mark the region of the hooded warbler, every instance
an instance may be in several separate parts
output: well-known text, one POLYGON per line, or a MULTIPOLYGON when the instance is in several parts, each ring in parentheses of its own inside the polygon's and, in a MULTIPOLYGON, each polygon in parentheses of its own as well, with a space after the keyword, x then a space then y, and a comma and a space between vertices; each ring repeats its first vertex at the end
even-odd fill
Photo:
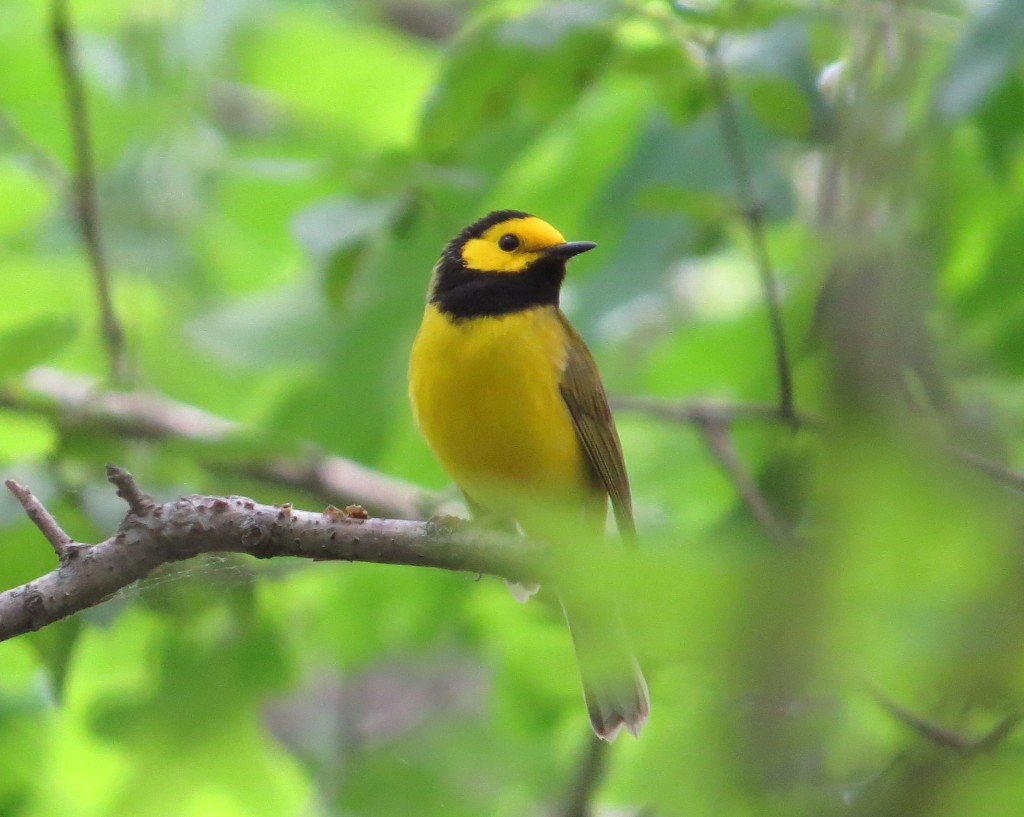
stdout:
MULTIPOLYGON (((630 492, 621 446, 596 364, 583 340, 559 308, 559 296, 568 260, 597 246, 590 241, 567 242, 559 231, 539 218, 518 210, 490 212, 450 240, 433 270, 424 317, 412 349, 409 372, 410 397, 418 426, 441 465, 460 487, 474 516, 491 525, 553 540, 559 535, 549 523, 558 513, 591 542, 602 540, 609 497, 622 538, 636 539, 630 492)), ((637 736, 649 713, 648 689, 610 595, 595 604, 562 601, 579 662, 585 700, 594 730, 601 738, 612 740, 623 727, 637 736)))

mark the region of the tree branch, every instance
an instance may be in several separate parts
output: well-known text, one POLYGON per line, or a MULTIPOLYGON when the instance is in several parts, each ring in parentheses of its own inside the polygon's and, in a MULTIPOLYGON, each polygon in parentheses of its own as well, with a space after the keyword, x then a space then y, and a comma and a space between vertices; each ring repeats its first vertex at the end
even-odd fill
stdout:
POLYGON ((28 516, 50 543, 58 557, 63 561, 70 553, 74 544, 72 539, 60 526, 54 517, 30 491, 13 480, 7 479, 5 484, 22 506, 28 516))
POLYGON ((414 484, 388 476, 342 457, 311 454, 301 457, 280 456, 253 458, 240 462, 224 457, 219 445, 244 436, 248 432, 234 422, 158 394, 121 391, 98 391, 95 381, 46 368, 36 368, 27 373, 21 386, 0 389, 0 407, 47 417, 62 429, 81 429, 122 439, 166 440, 177 439, 197 444, 199 461, 211 471, 240 473, 263 481, 303 491, 326 503, 344 506, 351 503, 361 504, 376 516, 403 519, 421 519, 442 511, 441 497, 414 484))
MULTIPOLYGON (((687 400, 641 396, 614 396, 609 399, 613 409, 640 412, 663 419, 700 425, 711 424, 726 426, 745 421, 792 422, 791 418, 785 416, 778 404, 751 402, 733 402, 716 398, 698 398, 687 400)), ((795 416, 800 427, 822 429, 825 423, 820 418, 806 414, 799 414, 795 416)))
POLYGON ((727 427, 719 424, 705 423, 701 427, 708 446, 734 485, 740 497, 757 521, 779 544, 790 545, 795 544, 795 537, 792 531, 778 519, 740 458, 727 427))
POLYGON ((710 91, 718 112, 720 131, 725 152, 734 174, 742 205, 743 219, 750 238, 769 317, 774 346, 779 387, 779 412, 784 420, 795 427, 800 424, 795 410, 791 370, 781 311, 781 305, 776 276, 767 246, 764 218, 764 208, 755 188, 753 176, 743 143, 734 102, 723 62, 719 53, 719 42, 715 40, 703 46, 707 60, 710 91))
POLYGON ((102 241, 92 148, 84 90, 77 63, 66 0, 51 0, 51 29, 63 83, 74 152, 74 183, 76 216, 94 276, 101 319, 101 332, 109 359, 111 378, 114 383, 124 383, 128 377, 128 363, 124 332, 113 305, 109 271, 102 241))
POLYGON ((962 754, 976 754, 992 750, 1010 735, 1022 719, 1022 714, 1014 712, 1003 717, 995 726, 982 736, 973 738, 927 718, 907 708, 891 699, 875 687, 869 685, 869 691, 879 704, 897 720, 925 739, 938 746, 952 750, 962 754))
POLYGON ((1014 469, 1004 464, 989 460, 974 452, 960 447, 950 446, 947 450, 951 456, 987 475, 996 482, 1020 492, 1024 492, 1024 473, 1014 469))
POLYGON ((156 566, 214 552, 239 552, 261 559, 286 556, 320 560, 340 560, 418 566, 496 575, 517 580, 540 579, 543 547, 525 538, 481 532, 465 524, 363 518, 366 514, 349 514, 333 509, 323 513, 295 510, 291 505, 265 506, 245 497, 189 496, 159 505, 143 493, 127 471, 108 465, 108 478, 129 503, 129 510, 114 536, 93 545, 75 542, 28 489, 12 481, 6 483, 62 558, 56 570, 18 587, 0 593, 0 641, 38 629, 97 604, 136 581, 145 578, 156 566))
MULTIPOLYGON (((788 422, 777 405, 753 402, 730 402, 713 398, 701 398, 690 400, 679 400, 642 396, 610 397, 610 404, 615 410, 632 411, 671 421, 688 423, 703 428, 708 425, 726 428, 740 421, 788 422)), ((944 445, 943 450, 951 457, 986 475, 994 481, 1024 494, 1024 472, 1002 463, 988 459, 973 451, 954 445, 944 445)), ((828 423, 821 417, 800 413, 796 415, 799 427, 822 432, 829 431, 828 423)))
POLYGON ((558 813, 559 817, 591 817, 592 811, 591 807, 595 792, 606 774, 610 744, 592 733, 588 735, 586 744, 570 787, 566 795, 565 801, 558 813))

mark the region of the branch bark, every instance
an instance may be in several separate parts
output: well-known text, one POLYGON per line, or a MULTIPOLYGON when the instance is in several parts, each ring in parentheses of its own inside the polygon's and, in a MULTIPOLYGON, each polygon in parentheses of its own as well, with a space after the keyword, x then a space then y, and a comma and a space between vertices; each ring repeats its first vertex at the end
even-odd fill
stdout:
POLYGON ((795 533, 779 520, 741 459, 726 425, 705 422, 701 427, 709 448, 734 485, 741 499, 756 520, 779 545, 796 545, 795 533))
POLYGON ((84 89, 78 66, 66 0, 52 0, 51 13, 51 29, 63 83, 74 151, 74 191, 76 215, 95 281, 101 319, 101 332, 108 355, 112 382, 122 383, 128 379, 128 362, 124 331, 113 304, 108 263, 102 241, 92 147, 84 89))
MULTIPOLYGON (((616 410, 631 411, 670 421, 692 424, 705 431, 708 427, 728 428, 739 421, 787 422, 779 407, 773 404, 753 402, 732 402, 711 398, 684 400, 643 396, 610 397, 611 406, 616 410)), ((946 444, 942 449, 951 457, 987 476, 994 481, 1018 492, 1024 493, 1024 472, 1005 464, 987 458, 966 448, 946 444)), ((821 417, 799 412, 796 419, 801 428, 824 432, 830 431, 828 423, 821 417)))
POLYGON ((869 686, 869 691, 878 703, 897 720, 925 739, 938 746, 966 755, 977 754, 993 750, 1013 732, 1022 720, 1022 715, 1017 712, 1012 712, 1004 716, 986 733, 979 737, 971 737, 913 711, 893 700, 873 686, 869 686))
MULTIPOLYGON (((757 421, 790 423, 792 419, 785 415, 778 404, 755 402, 735 402, 714 398, 697 398, 685 400, 644 396, 617 396, 610 399, 612 409, 639 412, 669 420, 691 423, 699 426, 708 424, 728 426, 738 422, 757 421)), ((820 429, 824 427, 824 423, 820 418, 806 414, 799 414, 795 417, 801 427, 820 429)))
POLYGON ((579 761, 577 769, 566 796, 565 801, 558 813, 558 817, 592 817, 592 806, 596 791, 603 780, 607 769, 610 744, 590 733, 579 761))
POLYGON ((786 421, 796 428, 800 423, 795 409, 790 361, 782 316, 777 277, 768 251, 764 220, 764 206, 757 193, 750 165, 740 131, 735 104, 716 40, 705 46, 710 91, 719 115, 719 128, 727 159, 732 168, 741 200, 743 218, 749 235, 769 317, 775 353, 779 392, 779 412, 786 421))
POLYGON ((291 505, 267 506, 241 496, 187 496, 168 503, 158 503, 142 492, 128 471, 108 465, 108 478, 130 507, 116 533, 102 543, 88 544, 74 541, 28 489, 8 479, 7 485, 60 556, 60 567, 26 584, 0 593, 0 641, 38 629, 106 600, 114 593, 147 576, 156 566, 214 552, 239 552, 261 559, 286 556, 320 560, 339 560, 417 566, 488 574, 524 581, 541 579, 542 546, 525 538, 481 532, 458 520, 431 522, 368 518, 356 508, 349 514, 330 507, 323 514, 293 509, 291 505))

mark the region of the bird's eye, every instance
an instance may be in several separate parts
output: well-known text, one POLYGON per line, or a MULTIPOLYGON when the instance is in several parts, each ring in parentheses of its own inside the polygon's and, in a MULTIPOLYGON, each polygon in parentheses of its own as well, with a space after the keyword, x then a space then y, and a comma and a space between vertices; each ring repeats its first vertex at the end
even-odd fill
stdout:
POLYGON ((499 248, 507 252, 511 252, 518 248, 520 244, 520 241, 518 237, 512 234, 505 234, 499 239, 498 244, 499 248))

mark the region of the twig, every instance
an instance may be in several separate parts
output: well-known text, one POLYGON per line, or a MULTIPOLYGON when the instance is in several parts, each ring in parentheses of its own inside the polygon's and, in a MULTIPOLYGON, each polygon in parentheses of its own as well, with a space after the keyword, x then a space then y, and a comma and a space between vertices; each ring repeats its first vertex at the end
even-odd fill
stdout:
POLYGON ((74 545, 74 541, 60 526, 56 519, 28 489, 9 478, 4 484, 18 500, 31 520, 50 543, 58 557, 63 561, 70 552, 74 545))
POLYGON ((468 525, 365 518, 365 513, 317 513, 292 509, 292 505, 268 506, 243 497, 189 496, 164 504, 153 503, 125 470, 111 467, 107 473, 121 495, 129 499, 129 511, 116 533, 105 541, 92 545, 75 542, 28 489, 9 480, 8 486, 61 557, 61 567, 26 584, 0 593, 0 641, 38 629, 96 604, 147 575, 159 565, 213 552, 240 552, 261 559, 282 556, 417 566, 495 575, 517 580, 536 580, 544 577, 542 546, 526 538, 479 531, 468 525))
POLYGON ((563 806, 558 813, 562 817, 590 817, 593 797, 606 772, 609 744, 593 734, 589 734, 576 773, 569 789, 563 806))
POLYGON ((740 458, 727 427, 717 423, 706 423, 701 426, 706 441, 712 452, 734 484, 739 495, 760 525, 780 544, 791 545, 795 543, 794 535, 783 523, 779 521, 740 458))
POLYGON ((947 450, 951 456, 987 475, 995 481, 1013 489, 1024 492, 1024 473, 1003 464, 989 460, 974 452, 960 447, 950 446, 947 450))
POLYGON ((795 410, 791 371, 783 322, 777 281, 766 241, 763 203, 758 196, 739 127, 735 105, 719 50, 719 44, 716 40, 704 46, 708 66, 710 90, 718 111, 720 131, 726 155, 732 167, 742 204, 743 219, 749 235, 769 316, 774 345, 779 386, 779 414, 796 429, 800 423, 795 410))
POLYGON ((128 377, 128 365, 124 332, 113 305, 109 270, 102 241, 92 148, 84 90, 76 59, 75 46, 67 9, 67 0, 51 0, 51 29, 63 83, 74 151, 74 182, 76 215, 95 280, 101 318, 101 331, 109 359, 111 378, 115 383, 124 383, 128 377))
POLYGON ((115 465, 108 464, 106 468, 107 480, 117 489, 116 494, 127 503, 131 513, 137 516, 145 516, 155 508, 156 504, 152 497, 142 492, 129 472, 115 465))
POLYGON ((413 484, 388 476, 341 457, 316 454, 251 458, 240 461, 222 453, 222 444, 251 437, 253 433, 226 419, 159 394, 121 391, 98 391, 96 381, 46 368, 36 368, 27 373, 23 386, 0 389, 0 407, 46 416, 64 430, 81 429, 122 439, 183 440, 196 444, 198 460, 211 471, 238 473, 274 484, 304 491, 321 501, 343 507, 354 502, 363 505, 371 514, 389 518, 422 519, 443 511, 441 496, 413 484))
POLYGON ((1011 713, 1003 718, 987 733, 978 738, 972 738, 927 718, 897 703, 873 686, 869 684, 869 690, 878 703, 896 719, 924 738, 937 745, 964 754, 976 754, 994 749, 1009 735, 1020 722, 1023 717, 1018 713, 1011 713))
MULTIPOLYGON (((716 398, 699 398, 684 400, 643 396, 615 396, 609 399, 613 409, 640 412, 665 419, 701 425, 710 423, 725 426, 744 421, 791 422, 782 412, 777 404, 738 401, 734 402, 716 398)), ((798 424, 803 428, 824 429, 824 421, 818 417, 802 413, 797 415, 798 424)))
MULTIPOLYGON (((641 396, 619 396, 610 398, 611 406, 616 410, 637 412, 671 421, 690 423, 700 427, 708 425, 726 427, 742 421, 786 421, 777 405, 753 402, 731 402, 714 398, 702 398, 687 400, 641 396)), ((1005 464, 988 459, 977 453, 958 446, 947 445, 943 447, 947 454, 1005 486, 1024 494, 1024 473, 1005 464)), ((797 418, 800 427, 823 432, 828 431, 828 423, 820 416, 798 413, 797 418)), ((4 403, 0 392, 0 406, 4 403)))

